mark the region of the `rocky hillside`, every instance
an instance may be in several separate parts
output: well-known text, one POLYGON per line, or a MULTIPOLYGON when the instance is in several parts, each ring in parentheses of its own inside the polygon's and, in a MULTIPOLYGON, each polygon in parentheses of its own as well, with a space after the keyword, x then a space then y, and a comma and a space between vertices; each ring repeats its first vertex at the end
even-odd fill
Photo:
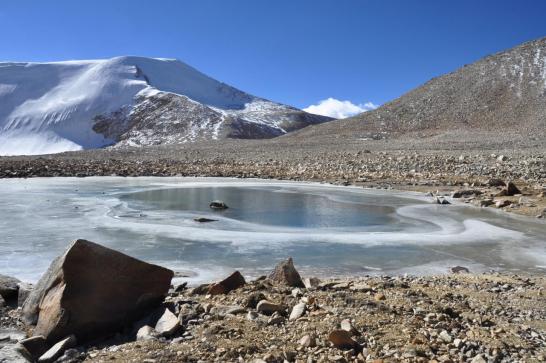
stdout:
POLYGON ((364 139, 379 139, 411 132, 418 132, 430 135, 466 130, 503 133, 512 132, 522 135, 543 135, 546 128, 546 38, 542 38, 484 58, 472 64, 463 67, 451 73, 436 78, 373 111, 366 112, 351 118, 309 128, 288 137, 300 137, 304 139, 334 135, 338 137, 347 136, 364 139))
POLYGON ((136 57, 118 57, 104 60, 74 61, 43 63, 0 63, 0 155, 35 154, 97 148, 115 144, 136 146, 179 143, 227 138, 271 138, 310 125, 332 120, 328 117, 313 115, 292 107, 270 101, 248 94, 216 80, 177 60, 136 57))

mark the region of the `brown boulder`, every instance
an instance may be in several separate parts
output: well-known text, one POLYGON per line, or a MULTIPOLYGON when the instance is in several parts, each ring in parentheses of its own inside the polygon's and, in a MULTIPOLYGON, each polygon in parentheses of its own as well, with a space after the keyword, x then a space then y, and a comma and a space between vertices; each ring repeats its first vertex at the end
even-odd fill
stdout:
POLYGON ((357 350, 359 346, 357 342, 351 337, 351 333, 345 330, 334 330, 329 334, 328 339, 336 348, 344 350, 354 349, 357 350))
POLYGON ((135 320, 160 303, 168 292, 173 274, 171 270, 141 261, 113 250, 85 240, 76 240, 70 245, 65 253, 54 260, 47 271, 42 277, 23 305, 23 319, 28 324, 36 324, 34 335, 43 335, 50 344, 74 333, 80 341, 98 337, 107 333, 114 332, 135 320))
POLYGON ((208 289, 208 293, 212 295, 226 294, 231 291, 239 288, 245 285, 246 281, 239 271, 236 271, 223 280, 217 283, 212 284, 208 289))
POLYGON ((291 256, 288 259, 280 262, 268 277, 271 280, 279 284, 286 285, 292 287, 306 288, 298 272, 295 268, 291 256))

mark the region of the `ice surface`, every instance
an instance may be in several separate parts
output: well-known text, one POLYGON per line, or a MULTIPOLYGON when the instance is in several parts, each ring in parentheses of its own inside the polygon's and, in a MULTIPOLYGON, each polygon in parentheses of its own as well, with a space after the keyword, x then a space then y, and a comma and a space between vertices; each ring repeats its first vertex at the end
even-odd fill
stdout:
POLYGON ((465 205, 439 206, 420 194, 392 192, 313 184, 250 180, 182 178, 131 178, 98 177, 94 178, 53 178, 18 180, 0 180, 0 229, 3 235, 0 245, 0 273, 35 282, 54 257, 63 251, 70 240, 85 238, 122 251, 130 255, 184 272, 193 272, 187 279, 193 283, 208 281, 225 275, 234 269, 241 269, 246 276, 260 276, 273 267, 277 260, 291 255, 304 275, 333 276, 384 273, 409 273, 419 274, 447 272, 452 265, 464 265, 475 271, 491 269, 523 270, 538 273, 546 273, 546 223, 510 216, 465 205), (196 198, 195 188, 201 188, 209 198, 234 196, 231 214, 214 212, 199 200, 191 207, 181 207, 175 203, 167 205, 137 197, 142 193, 160 190, 174 191, 163 197, 196 198), (291 193, 298 202, 286 205, 285 213, 301 217, 297 225, 290 223, 271 224, 245 218, 237 209, 247 213, 280 213, 279 206, 283 207, 282 196, 291 193), (363 221, 358 225, 344 223, 332 224, 316 223, 321 210, 332 220, 357 212, 363 221), (214 218, 219 222, 201 224, 192 220, 198 216, 214 218), (260 203, 254 203, 255 193, 244 194, 249 190, 260 191, 260 203), (369 210, 380 213, 377 218, 369 219, 369 210), (187 189, 190 193, 185 196, 175 191, 187 189))

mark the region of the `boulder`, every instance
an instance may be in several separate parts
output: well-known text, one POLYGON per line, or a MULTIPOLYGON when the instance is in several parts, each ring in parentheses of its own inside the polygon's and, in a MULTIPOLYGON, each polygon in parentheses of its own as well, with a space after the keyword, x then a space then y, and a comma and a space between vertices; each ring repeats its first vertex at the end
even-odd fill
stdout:
POLYGON ((38 360, 39 363, 49 363, 54 362, 57 358, 61 357, 66 350, 75 346, 77 341, 75 335, 70 335, 55 344, 41 356, 38 360))
POLYGON ((6 303, 3 297, 2 296, 1 294, 0 296, 0 308, 2 308, 6 306, 6 303))
POLYGON ((208 293, 212 295, 226 294, 233 290, 237 289, 245 285, 246 281, 239 271, 236 271, 223 280, 217 283, 212 284, 209 288, 208 293))
POLYGON ((37 324, 33 334, 44 336, 48 342, 52 343, 72 334, 82 341, 98 337, 116 331, 132 322, 160 303, 168 292, 173 274, 171 270, 144 262, 86 240, 76 240, 70 245, 65 253, 54 260, 24 303, 22 311, 24 321, 28 324, 37 324))
POLYGON ((215 200, 211 202, 210 202, 209 206, 211 209, 220 210, 228 209, 229 208, 226 203, 220 200, 215 200))
POLYGON ((271 273, 268 277, 271 280, 277 283, 282 285, 286 285, 292 287, 299 287, 304 288, 305 286, 298 272, 295 268, 291 256, 288 259, 280 262, 271 273))
POLYGON ((0 294, 6 301, 16 299, 18 295, 19 285, 20 281, 18 279, 8 276, 0 275, 0 294))

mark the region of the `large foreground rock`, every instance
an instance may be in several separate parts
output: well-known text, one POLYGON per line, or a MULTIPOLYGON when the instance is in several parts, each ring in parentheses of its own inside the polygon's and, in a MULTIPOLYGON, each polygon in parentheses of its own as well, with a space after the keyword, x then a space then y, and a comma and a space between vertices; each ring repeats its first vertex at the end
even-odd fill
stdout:
POLYGON ((286 285, 292 287, 299 287, 304 288, 305 286, 298 272, 295 268, 291 256, 288 259, 280 262, 271 273, 268 278, 273 281, 279 284, 286 285))
POLYGON ((138 318, 147 311, 161 302, 167 293, 174 273, 162 267, 146 263, 113 250, 85 240, 77 240, 72 243, 64 254, 54 260, 23 305, 23 319, 28 324, 36 324, 34 335, 43 335, 51 344, 72 334, 80 341, 101 336, 106 333, 113 332, 138 318))

